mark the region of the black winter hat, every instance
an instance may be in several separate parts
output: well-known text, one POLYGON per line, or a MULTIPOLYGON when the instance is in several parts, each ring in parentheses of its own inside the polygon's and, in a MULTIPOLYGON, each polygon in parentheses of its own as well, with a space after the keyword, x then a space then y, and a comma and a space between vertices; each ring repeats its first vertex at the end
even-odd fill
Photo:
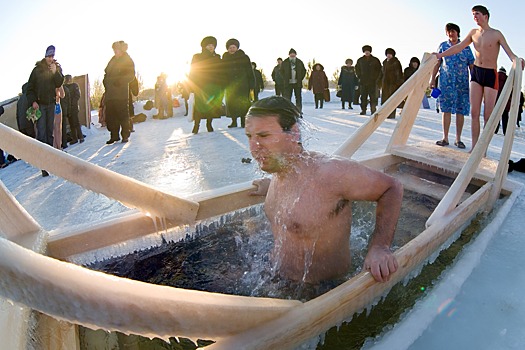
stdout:
POLYGON ((372 47, 369 45, 364 45, 362 48, 362 52, 364 53, 366 51, 372 52, 372 47))
POLYGON ((420 65, 420 60, 416 57, 412 57, 410 60, 410 64, 414 63, 412 62, 417 62, 418 66, 420 65))
POLYGON ((240 44, 238 40, 233 38, 229 39, 226 43, 226 49, 228 49, 231 45, 235 45, 237 48, 238 49, 240 48, 240 44))
POLYGON ((296 50, 292 48, 289 50, 289 54, 297 54, 296 50))
POLYGON ((387 48, 385 51, 385 56, 389 54, 391 54, 394 58, 396 54, 396 53, 394 49, 390 48, 387 48))
POLYGON ((206 36, 208 37, 203 38, 201 42, 201 47, 204 48, 210 44, 213 44, 215 48, 217 45, 217 40, 215 37, 211 36, 206 36))

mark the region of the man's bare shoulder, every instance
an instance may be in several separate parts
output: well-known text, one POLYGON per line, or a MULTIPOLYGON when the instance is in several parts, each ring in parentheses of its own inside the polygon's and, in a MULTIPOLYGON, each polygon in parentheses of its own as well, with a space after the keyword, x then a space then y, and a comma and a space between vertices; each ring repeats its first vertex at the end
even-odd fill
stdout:
POLYGON ((318 153, 313 153, 313 155, 316 159, 321 171, 331 173, 342 171, 348 171, 354 168, 361 167, 362 165, 355 161, 350 159, 337 156, 329 155, 318 153))

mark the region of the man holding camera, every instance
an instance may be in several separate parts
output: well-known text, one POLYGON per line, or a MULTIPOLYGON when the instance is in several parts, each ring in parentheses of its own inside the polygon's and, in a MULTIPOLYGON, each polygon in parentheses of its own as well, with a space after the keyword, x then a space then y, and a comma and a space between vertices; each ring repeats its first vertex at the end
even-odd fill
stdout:
POLYGON ((41 116, 37 121, 37 132, 36 139, 49 145, 53 146, 53 126, 55 109, 56 93, 56 89, 63 85, 64 79, 61 67, 54 58, 55 54, 55 47, 52 45, 46 49, 45 58, 37 62, 29 77, 27 95, 28 105, 41 111, 41 116))

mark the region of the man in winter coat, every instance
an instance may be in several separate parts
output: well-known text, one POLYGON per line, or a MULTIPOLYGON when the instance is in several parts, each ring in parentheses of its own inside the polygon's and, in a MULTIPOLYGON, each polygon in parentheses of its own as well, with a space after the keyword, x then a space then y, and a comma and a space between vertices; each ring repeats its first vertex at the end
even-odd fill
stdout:
POLYGON ((281 68, 281 73, 283 77, 284 81, 283 96, 284 97, 291 101, 292 93, 295 95, 296 107, 302 112, 302 82, 306 74, 306 70, 304 65, 302 61, 296 57, 297 53, 293 48, 289 50, 289 57, 283 61, 281 68))
POLYGON ((366 113, 368 103, 368 99, 370 99, 370 106, 372 115, 376 110, 378 99, 378 87, 381 82, 382 67, 379 59, 372 55, 371 56, 372 48, 369 44, 362 47, 364 55, 358 59, 355 69, 360 82, 359 86, 361 99, 361 115, 365 115, 366 113))
POLYGON ((122 137, 122 143, 128 142, 130 135, 130 129, 128 103, 129 95, 129 84, 135 77, 135 70, 133 61, 127 52, 128 44, 123 41, 118 41, 113 43, 112 47, 114 54, 106 67, 103 82, 105 89, 105 110, 107 127, 111 135, 106 144, 111 144, 120 140, 119 133, 122 137))
POLYGON ((215 52, 217 41, 215 37, 211 36, 207 36, 201 42, 201 52, 194 55, 191 62, 191 68, 189 76, 188 93, 194 93, 195 102, 193 116, 194 126, 192 130, 193 134, 197 134, 199 129, 201 120, 206 119, 206 125, 208 133, 214 131, 212 124, 213 118, 220 118, 222 105, 224 80, 222 62, 220 55, 215 52))
POLYGON ((254 102, 259 100, 258 96, 260 92, 264 90, 264 82, 263 80, 261 71, 256 69, 257 66, 255 62, 251 62, 252 66, 254 75, 255 83, 253 101, 254 102))
POLYGON ((240 116, 241 122, 241 127, 245 128, 245 116, 251 105, 250 98, 250 90, 254 89, 255 85, 255 79, 250 59, 243 51, 239 49, 240 45, 237 39, 232 38, 227 41, 226 46, 227 52, 224 53, 222 57, 226 80, 226 115, 232 119, 232 123, 228 127, 230 128, 237 127, 237 120, 240 116))
POLYGON ((66 115, 68 121, 70 126, 71 138, 70 145, 76 144, 77 142, 84 143, 84 138, 81 129, 79 119, 79 102, 81 95, 80 89, 78 84, 74 82, 71 75, 65 75, 65 81, 64 86, 68 88, 69 92, 69 99, 70 101, 68 113, 66 115))
MULTIPOLYGON (((396 54, 395 50, 391 48, 387 48, 385 52, 386 58, 383 62, 382 81, 382 91, 381 100, 382 106, 386 102, 391 95, 403 84, 403 73, 401 64, 395 55, 396 54)), ((395 119, 396 109, 395 108, 388 117, 388 119, 395 119)))
POLYGON ((36 139, 53 147, 53 131, 56 95, 56 89, 63 85, 64 78, 61 67, 54 58, 55 54, 55 47, 52 45, 46 49, 45 58, 37 62, 31 73, 28 81, 27 98, 28 105, 40 110, 41 116, 36 123, 37 127, 36 139))
POLYGON ((272 72, 272 80, 274 81, 275 89, 275 95, 278 96, 282 96, 283 94, 284 83, 284 79, 281 72, 281 69, 283 61, 281 57, 280 56, 277 60, 277 64, 274 68, 272 72))

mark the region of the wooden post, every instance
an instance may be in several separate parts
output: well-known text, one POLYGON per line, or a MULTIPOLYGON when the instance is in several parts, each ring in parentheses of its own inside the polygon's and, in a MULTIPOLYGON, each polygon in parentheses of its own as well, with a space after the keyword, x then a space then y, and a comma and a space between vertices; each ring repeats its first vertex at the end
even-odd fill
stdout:
MULTIPOLYGON (((388 145, 386 149, 386 153, 391 153, 392 147, 397 146, 405 145, 407 141, 416 119, 418 111, 420 108, 422 100, 429 82, 432 71, 425 71, 421 73, 417 80, 413 83, 414 89, 409 94, 401 115, 400 121, 397 122, 396 126, 388 145)), ((425 62, 430 59, 431 54, 425 53, 422 61, 425 62)))
MULTIPOLYGON (((520 92, 522 80, 522 75, 523 73, 521 69, 522 59, 518 58, 513 61, 513 66, 510 73, 513 74, 513 91, 506 132, 503 146, 492 188, 491 193, 487 202, 486 211, 492 210, 494 204, 499 196, 503 182, 506 178, 508 170, 508 163, 512 149, 515 128, 517 120, 518 109, 520 101, 520 92)), ((490 117, 494 117, 494 112, 490 117)))

